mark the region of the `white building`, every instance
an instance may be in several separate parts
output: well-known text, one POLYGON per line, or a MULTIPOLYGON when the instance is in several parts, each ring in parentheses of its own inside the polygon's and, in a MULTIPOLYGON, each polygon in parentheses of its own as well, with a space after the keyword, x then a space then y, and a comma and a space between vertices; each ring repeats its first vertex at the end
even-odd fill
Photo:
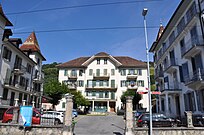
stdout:
POLYGON ((182 0, 176 10, 172 16, 165 29, 161 26, 156 40, 149 51, 154 53, 155 71, 155 76, 157 88, 162 93, 157 99, 157 111, 164 113, 171 116, 184 116, 184 111, 191 111, 195 114, 203 114, 204 110, 204 70, 203 68, 204 64, 204 60, 203 21, 200 16, 201 10, 200 5, 204 5, 195 0, 182 0))
MULTIPOLYGON (((41 53, 36 37, 34 32, 28 37, 24 43, 20 46, 22 43, 21 39, 17 38, 8 38, 12 35, 12 31, 10 29, 1 29, 0 33, 3 35, 0 39, 0 96, 0 119, 1 119, 4 111, 8 108, 14 105, 14 100, 18 98, 18 104, 21 105, 23 100, 25 100, 26 105, 32 105, 35 101, 35 107, 39 107, 41 97, 43 90, 43 84, 42 86, 44 74, 42 72, 42 61, 45 59, 41 53)), ((0 10, 0 22, 1 28, 4 28, 6 24, 6 26, 11 26, 11 24, 8 20, 4 15, 2 10, 0 10)))
MULTIPOLYGON (((112 56, 106 53, 102 52, 97 54, 90 57, 81 57, 67 62, 62 64, 58 65, 59 71, 59 81, 67 84, 70 89, 77 90, 81 92, 83 96, 89 100, 91 104, 90 109, 93 111, 102 112, 106 111, 110 112, 114 112, 121 108, 122 103, 120 98, 123 92, 128 91, 126 90, 132 89, 136 91, 134 92, 140 91, 145 91, 148 85, 147 78, 147 67, 146 63, 137 60, 129 57, 121 56, 123 57, 116 56, 112 56)), ((142 95, 142 99, 140 102, 141 105, 148 110, 148 95, 142 95)), ((64 110, 65 106, 65 99, 62 99, 59 105, 55 106, 57 110, 64 110)))

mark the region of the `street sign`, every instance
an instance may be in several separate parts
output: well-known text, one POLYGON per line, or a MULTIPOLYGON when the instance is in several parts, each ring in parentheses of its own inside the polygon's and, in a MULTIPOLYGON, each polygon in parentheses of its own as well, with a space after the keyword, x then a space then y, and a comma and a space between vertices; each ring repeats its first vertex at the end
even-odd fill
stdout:
POLYGON ((27 127, 31 126, 32 122, 33 107, 31 106, 21 106, 20 108, 19 123, 19 124, 24 126, 27 127))

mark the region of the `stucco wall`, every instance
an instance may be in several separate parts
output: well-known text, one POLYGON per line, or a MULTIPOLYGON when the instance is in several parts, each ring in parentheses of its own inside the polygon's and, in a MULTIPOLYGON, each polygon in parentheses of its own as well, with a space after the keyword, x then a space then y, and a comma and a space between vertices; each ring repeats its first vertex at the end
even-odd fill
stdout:
MULTIPOLYGON (((172 128, 168 127, 170 128, 153 128, 153 135, 204 135, 204 128, 202 127, 190 128, 182 127, 172 128)), ((134 135, 148 135, 149 130, 147 129, 149 128, 135 128, 134 131, 134 135)))
POLYGON ((35 125, 37 126, 32 126, 32 128, 25 130, 23 130, 25 129, 16 124, 0 124, 0 135, 61 135, 63 131, 63 126, 43 126, 35 125))

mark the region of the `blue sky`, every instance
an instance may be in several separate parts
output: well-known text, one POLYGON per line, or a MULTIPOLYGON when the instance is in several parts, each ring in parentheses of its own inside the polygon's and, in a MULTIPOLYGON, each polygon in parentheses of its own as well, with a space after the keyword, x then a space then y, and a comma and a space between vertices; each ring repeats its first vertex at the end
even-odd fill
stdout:
MULTIPOLYGON (((147 21, 147 26, 158 26, 154 28, 148 28, 148 38, 149 46, 150 48, 157 35, 158 30, 161 20, 164 26, 166 25, 181 0, 159 0, 155 1, 143 0, 31 0, 1 0, 2 7, 9 20, 15 25, 12 28, 14 34, 13 37, 21 38, 23 43, 30 33, 20 34, 17 33, 37 31, 36 32, 41 51, 48 61, 43 63, 61 62, 65 62, 78 57, 85 56, 91 56, 99 52, 106 52, 114 56, 129 56, 141 60, 146 61, 145 46, 145 41, 143 23, 143 17, 141 13, 144 7, 148 8, 147 21), (71 6, 85 5, 103 3, 122 2, 126 1, 138 1, 138 2, 126 4, 116 4, 101 6, 86 7, 49 11, 32 13, 22 14, 17 14, 9 15, 9 13, 14 13, 24 11, 30 11, 42 9, 66 7, 71 6), (142 27, 140 28, 128 29, 106 30, 77 31, 55 32, 46 33, 46 32, 37 33, 38 31, 53 30, 76 29, 85 28, 118 27, 127 27, 130 26, 142 27)), ((152 54, 150 57, 152 61, 152 54)))

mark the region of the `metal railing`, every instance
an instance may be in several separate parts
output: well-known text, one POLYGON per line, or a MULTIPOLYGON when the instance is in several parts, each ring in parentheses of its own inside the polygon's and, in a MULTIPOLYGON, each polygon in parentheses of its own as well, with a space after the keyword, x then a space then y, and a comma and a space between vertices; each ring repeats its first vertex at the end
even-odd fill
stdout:
POLYGON ((204 45, 203 38, 200 34, 199 36, 197 36, 194 38, 189 39, 186 43, 184 47, 181 48, 181 55, 183 56, 188 52, 194 47, 204 45))
POLYGON ((186 84, 193 82, 204 80, 204 69, 197 68, 199 69, 194 72, 189 73, 189 74, 184 76, 184 80, 186 84))

